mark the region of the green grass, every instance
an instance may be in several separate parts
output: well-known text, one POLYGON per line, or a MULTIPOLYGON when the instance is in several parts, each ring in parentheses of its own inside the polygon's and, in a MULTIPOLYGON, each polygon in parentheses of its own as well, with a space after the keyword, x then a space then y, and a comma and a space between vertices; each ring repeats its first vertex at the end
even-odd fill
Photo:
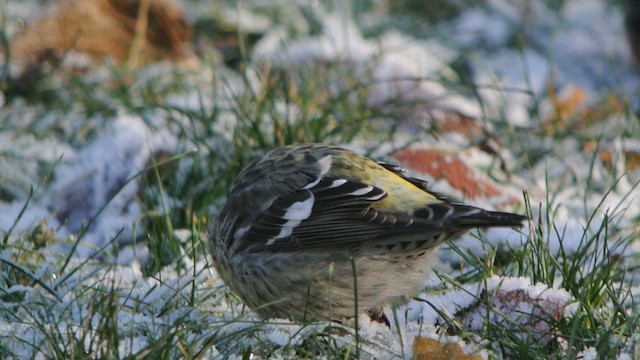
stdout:
MULTIPOLYGON (((545 334, 556 340, 551 341, 532 332, 532 328, 512 321, 494 305, 493 294, 482 292, 476 301, 485 307, 487 321, 480 331, 467 328, 448 314, 442 313, 449 331, 463 338, 488 340, 489 348, 496 354, 508 358, 516 354, 530 358, 573 358, 588 346, 596 350, 599 358, 616 358, 619 352, 633 350, 632 354, 637 355, 635 342, 628 342, 640 328, 640 319, 634 294, 635 279, 638 268, 636 254, 632 259, 625 256, 637 235, 626 230, 614 227, 621 214, 612 212, 619 209, 595 209, 589 214, 588 223, 604 216, 601 225, 594 230, 583 232, 579 248, 565 248, 563 230, 556 227, 552 210, 557 205, 547 202, 543 208, 533 209, 529 197, 525 195, 531 233, 521 246, 510 248, 505 255, 488 245, 483 258, 468 252, 452 243, 452 248, 472 268, 457 278, 441 275, 445 282, 454 288, 462 288, 462 284, 483 281, 493 275, 530 278, 532 284, 543 284, 551 288, 565 289, 573 299, 571 309, 561 317, 551 314, 538 320, 547 324, 552 331, 545 334), (559 240, 559 248, 555 251, 550 248, 549 239, 555 235, 559 240), (495 323, 495 317, 507 320, 501 327, 495 323)), ((635 183, 632 190, 636 189, 639 183, 635 183)))

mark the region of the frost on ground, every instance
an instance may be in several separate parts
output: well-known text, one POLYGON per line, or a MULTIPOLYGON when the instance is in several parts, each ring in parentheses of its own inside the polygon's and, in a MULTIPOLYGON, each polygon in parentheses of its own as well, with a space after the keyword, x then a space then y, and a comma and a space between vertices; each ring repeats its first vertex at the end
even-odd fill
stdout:
MULTIPOLYGON (((408 116, 393 140, 379 145, 362 138, 347 146, 363 149, 378 145, 377 151, 401 161, 401 149, 418 152, 426 148, 453 154, 450 161, 465 164, 483 176, 471 176, 499 189, 501 197, 487 193, 469 200, 480 206, 523 209, 519 195, 526 188, 533 212, 529 227, 519 232, 504 228, 467 234, 456 245, 479 257, 495 248, 506 251, 530 247, 531 239, 541 231, 551 254, 588 252, 598 259, 636 255, 640 213, 639 166, 633 166, 640 156, 637 124, 630 124, 615 95, 637 108, 638 77, 625 42, 622 12, 603 1, 566 1, 559 11, 538 3, 493 1, 482 7, 470 7, 452 19, 433 27, 435 36, 419 35, 375 27, 381 12, 347 15, 315 5, 304 14, 318 25, 312 32, 297 7, 275 24, 256 5, 224 10, 226 20, 264 34, 250 52, 256 68, 266 65, 292 73, 319 64, 347 64, 357 82, 368 86, 367 106, 376 110, 391 107, 408 116), (473 75, 475 97, 446 85, 462 81, 451 65, 462 57, 473 75), (475 118, 476 134, 445 130, 443 137, 422 136, 433 124, 466 123, 475 118), (510 46, 519 35, 529 40, 522 50, 510 46), (512 129, 511 139, 500 142, 501 128, 512 129)), ((181 262, 167 266, 151 277, 142 273, 151 251, 141 220, 147 211, 165 211, 159 203, 155 209, 142 209, 138 177, 163 153, 177 154, 198 147, 184 129, 206 134, 207 125, 193 123, 185 114, 191 111, 233 108, 239 104, 233 99, 247 92, 260 93, 264 87, 258 71, 246 70, 247 83, 233 70, 220 65, 185 75, 193 87, 183 92, 166 94, 164 111, 134 112, 119 107, 111 118, 69 119, 57 124, 57 113, 43 113, 43 109, 18 100, 0 121, 0 355, 9 348, 17 358, 46 357, 63 344, 77 342, 84 352, 98 356, 108 341, 99 330, 108 324, 116 329, 120 356, 137 353, 155 344, 179 344, 186 347, 173 353, 225 357, 267 346, 274 356, 295 356, 296 349, 324 335, 346 350, 353 346, 356 333, 351 324, 322 323, 303 326, 283 320, 261 321, 230 296, 205 259, 205 251, 197 246, 180 254, 181 262), (88 143, 64 141, 65 135, 88 127, 96 133, 88 143)), ((456 319, 467 329, 480 330, 487 326, 512 327, 515 334, 534 334, 545 343, 556 342, 561 349, 567 345, 547 319, 560 322, 576 312, 576 299, 555 280, 552 286, 534 283, 532 279, 495 276, 456 287, 442 278, 459 276, 460 253, 444 247, 440 277, 429 282, 431 289, 405 304, 385 309, 393 317, 391 329, 361 317, 358 344, 362 356, 410 358, 415 336, 459 343, 465 352, 487 357, 495 348, 480 336, 464 339, 440 332, 441 326, 456 319)), ((224 111, 212 126, 219 137, 206 140, 211 149, 224 151, 241 111, 224 111)), ((416 175, 428 179, 435 190, 461 198, 469 195, 452 181, 424 169, 410 168, 416 175)), ((142 83, 172 78, 168 70, 160 66, 146 68, 139 76, 142 83)), ((275 107, 284 114, 298 114, 302 111, 284 100, 275 107)), ((27 5, 10 4, 9 10, 21 17, 27 5)), ((190 240, 192 230, 176 229, 174 236, 190 240)), ((585 347, 578 356, 596 358, 595 348, 585 347)), ((630 337, 622 348, 631 353, 636 340, 630 337)), ((197 4, 186 3, 186 11, 198 16, 197 4)), ((168 208, 184 199, 167 199, 168 208)), ((273 124, 266 121, 264 131, 273 131, 273 124)), ((336 80, 334 96, 343 90, 336 80)), ((579 270, 587 272, 592 264, 584 264, 579 270)))

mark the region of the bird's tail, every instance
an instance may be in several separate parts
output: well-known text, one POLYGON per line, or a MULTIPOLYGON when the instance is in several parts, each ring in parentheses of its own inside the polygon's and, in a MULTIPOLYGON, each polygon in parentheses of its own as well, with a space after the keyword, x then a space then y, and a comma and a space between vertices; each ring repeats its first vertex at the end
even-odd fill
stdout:
POLYGON ((527 221, 527 217, 519 214, 504 212, 486 210, 470 206, 459 204, 461 205, 455 204, 453 214, 451 214, 451 222, 456 226, 472 228, 497 227, 521 227, 526 219, 527 221))
POLYGON ((427 205, 414 213, 414 217, 433 223, 439 223, 445 226, 451 226, 458 229, 463 229, 493 227, 520 227, 527 217, 522 215, 511 213, 490 211, 467 205, 450 202, 440 202, 427 205))

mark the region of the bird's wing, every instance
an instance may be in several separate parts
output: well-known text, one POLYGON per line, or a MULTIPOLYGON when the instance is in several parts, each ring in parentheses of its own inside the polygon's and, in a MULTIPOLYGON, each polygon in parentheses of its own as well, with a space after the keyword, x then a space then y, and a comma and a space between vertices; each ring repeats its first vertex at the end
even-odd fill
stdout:
POLYGON ((330 246, 331 247, 350 246, 359 243, 393 238, 403 234, 422 234, 425 239, 453 230, 445 219, 452 208, 434 204, 427 217, 416 217, 409 214, 394 214, 376 210, 375 204, 387 195, 382 189, 357 181, 326 176, 321 179, 301 189, 275 199, 249 227, 240 229, 236 236, 242 236, 245 241, 257 245, 261 243, 269 249, 281 251, 305 248, 330 246))
POLYGON ((408 176, 407 172, 408 172, 406 168, 397 165, 391 164, 381 161, 377 161, 376 163, 384 168, 389 171, 399 176, 412 184, 417 187, 423 190, 431 193, 427 188, 428 182, 422 179, 417 178, 408 176))
POLYGON ((438 199, 446 203, 454 203, 455 201, 444 195, 440 193, 428 189, 428 181, 418 178, 409 176, 406 168, 396 165, 380 161, 375 162, 384 168, 389 171, 397 175, 415 186, 420 189, 432 195, 438 199))

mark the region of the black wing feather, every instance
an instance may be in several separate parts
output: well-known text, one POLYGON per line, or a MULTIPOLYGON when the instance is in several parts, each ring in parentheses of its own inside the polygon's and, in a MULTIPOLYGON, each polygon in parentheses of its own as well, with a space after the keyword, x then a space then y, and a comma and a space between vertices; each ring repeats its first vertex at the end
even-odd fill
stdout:
POLYGON ((304 248, 328 246, 336 247, 349 246, 367 241, 379 240, 400 234, 420 233, 426 236, 442 232, 444 229, 442 221, 417 220, 408 215, 397 215, 380 212, 372 208, 375 202, 382 200, 386 195, 382 189, 359 182, 331 177, 325 177, 318 184, 308 189, 299 190, 276 199, 262 214, 242 236, 257 246, 264 245, 269 249, 283 251, 304 248), (310 196, 314 197, 313 208, 309 217, 295 226, 290 235, 280 238, 275 238, 288 220, 282 218, 292 203, 307 200, 310 196))
MULTIPOLYGON (((278 198, 254 221, 252 225, 242 236, 257 248, 284 251, 318 247, 329 247, 337 249, 374 241, 418 239, 430 239, 444 233, 452 235, 477 227, 508 226, 519 226, 525 217, 514 214, 488 211, 458 203, 440 202, 431 204, 416 211, 413 215, 384 213, 375 209, 374 204, 387 196, 382 189, 355 181, 326 176, 311 188, 299 190, 278 198), (295 222, 293 226, 283 217, 294 203, 306 201, 313 197, 313 206, 308 217, 301 221, 295 222), (287 226, 291 231, 279 237, 282 229, 287 226)), ((437 246, 440 240, 432 242, 431 246, 437 246)))

